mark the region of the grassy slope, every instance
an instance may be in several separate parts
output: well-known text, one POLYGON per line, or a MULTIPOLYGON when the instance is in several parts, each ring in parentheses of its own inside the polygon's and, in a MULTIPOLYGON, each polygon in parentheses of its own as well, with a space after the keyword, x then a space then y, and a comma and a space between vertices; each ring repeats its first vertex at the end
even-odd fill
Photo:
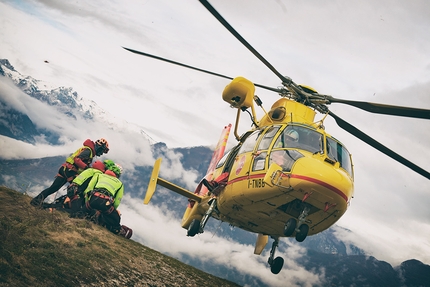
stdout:
POLYGON ((0 185, 0 286, 239 286, 231 282, 215 277, 144 246, 136 242, 112 234, 102 227, 82 219, 70 219, 67 214, 57 211, 51 213, 45 210, 37 209, 29 205, 30 197, 0 185))

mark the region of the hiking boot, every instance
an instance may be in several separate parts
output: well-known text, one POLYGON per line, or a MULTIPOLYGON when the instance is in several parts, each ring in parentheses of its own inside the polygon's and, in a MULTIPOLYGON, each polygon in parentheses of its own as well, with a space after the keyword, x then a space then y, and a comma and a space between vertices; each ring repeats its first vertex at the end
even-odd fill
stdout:
POLYGON ((43 196, 37 196, 33 198, 30 202, 31 205, 33 206, 42 208, 43 196))
POLYGON ((31 205, 36 207, 45 208, 43 205, 44 200, 51 194, 52 194, 49 189, 45 189, 30 201, 30 203, 31 205))
POLYGON ((74 212, 70 213, 69 217, 71 218, 75 218, 82 219, 86 218, 87 214, 85 212, 81 211, 76 211, 78 212, 74 212))
POLYGON ((119 235, 126 238, 126 239, 130 239, 132 235, 133 232, 132 229, 127 227, 128 226, 122 225, 121 228, 119 235))

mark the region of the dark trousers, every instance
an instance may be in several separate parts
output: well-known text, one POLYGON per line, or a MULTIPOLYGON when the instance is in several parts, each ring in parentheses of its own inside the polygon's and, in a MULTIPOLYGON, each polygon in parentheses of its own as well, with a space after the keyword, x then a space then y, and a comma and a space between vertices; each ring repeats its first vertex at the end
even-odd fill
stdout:
POLYGON ((69 206, 71 214, 73 214, 81 211, 83 206, 84 201, 85 200, 77 195, 76 195, 72 197, 71 197, 69 202, 69 206))
POLYGON ((32 199, 31 204, 37 206, 35 205, 40 205, 48 196, 56 192, 67 182, 71 182, 77 175, 77 171, 69 169, 64 166, 61 166, 51 186, 44 190, 34 198, 32 199))
POLYGON ((100 214, 98 218, 98 223, 103 226, 105 226, 109 230, 115 234, 119 233, 121 229, 120 220, 120 216, 117 210, 113 206, 109 199, 100 197, 95 195, 91 195, 89 199, 84 206, 86 212, 91 213, 99 210, 100 214))

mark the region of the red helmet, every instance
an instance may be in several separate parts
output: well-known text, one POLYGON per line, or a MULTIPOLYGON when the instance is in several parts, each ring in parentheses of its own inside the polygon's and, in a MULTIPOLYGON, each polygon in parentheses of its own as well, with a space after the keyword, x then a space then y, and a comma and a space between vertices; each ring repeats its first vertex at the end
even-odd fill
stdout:
POLYGON ((101 172, 105 172, 105 166, 103 162, 99 161, 95 161, 92 165, 92 169, 93 168, 100 170, 101 172))
POLYGON ((115 173, 111 170, 107 170, 106 169, 105 174, 115 177, 117 177, 115 173))

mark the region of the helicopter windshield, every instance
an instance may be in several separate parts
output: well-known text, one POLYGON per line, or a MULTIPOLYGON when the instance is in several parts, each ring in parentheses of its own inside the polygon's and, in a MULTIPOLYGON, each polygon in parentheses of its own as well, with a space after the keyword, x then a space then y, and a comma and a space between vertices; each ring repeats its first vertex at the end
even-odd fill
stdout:
POLYGON ((254 157, 252 168, 253 171, 262 170, 265 168, 265 164, 267 156, 267 152, 272 142, 274 137, 278 132, 282 125, 276 125, 261 129, 255 131, 247 137, 240 148, 238 154, 242 154, 246 153, 253 152, 256 147, 257 150, 253 157, 254 157))
POLYGON ((257 150, 267 150, 269 147, 274 137, 278 131, 280 127, 281 126, 270 126, 266 131, 263 137, 260 142, 257 150))
POLYGON ((256 130, 250 135, 246 138, 241 147, 238 153, 239 154, 240 154, 248 152, 253 151, 255 147, 259 137, 263 132, 265 130, 256 130))
POLYGON ((273 147, 274 148, 295 148, 304 150, 308 151, 312 153, 323 152, 323 135, 314 130, 308 128, 292 125, 288 125, 278 137, 273 147))
POLYGON ((239 154, 240 154, 253 151, 255 149, 256 145, 259 140, 260 136, 263 135, 261 140, 258 145, 257 150, 259 151, 268 149, 274 137, 280 128, 282 126, 271 126, 265 129, 259 130, 254 131, 251 135, 248 136, 242 145, 238 153, 239 154))

